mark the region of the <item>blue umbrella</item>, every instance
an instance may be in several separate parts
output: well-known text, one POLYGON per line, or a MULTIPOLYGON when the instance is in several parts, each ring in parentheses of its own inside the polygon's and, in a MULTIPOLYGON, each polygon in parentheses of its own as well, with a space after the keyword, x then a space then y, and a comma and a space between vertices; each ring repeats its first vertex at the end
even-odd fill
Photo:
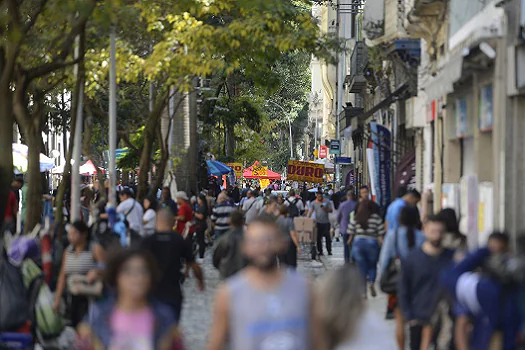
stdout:
POLYGON ((228 166, 223 163, 216 161, 210 160, 206 160, 207 165, 208 169, 208 175, 212 175, 219 176, 225 175, 231 173, 233 170, 228 166))

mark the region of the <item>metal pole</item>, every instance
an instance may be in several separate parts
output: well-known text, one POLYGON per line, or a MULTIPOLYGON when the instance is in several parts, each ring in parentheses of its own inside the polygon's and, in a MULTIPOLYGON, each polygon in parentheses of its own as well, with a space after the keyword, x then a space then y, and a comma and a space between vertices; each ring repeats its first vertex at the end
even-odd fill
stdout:
MULTIPOLYGON (((71 197, 71 215, 70 217, 71 223, 81 219, 80 212, 80 183, 81 177, 79 173, 79 169, 81 160, 82 136, 83 118, 83 106, 84 84, 83 78, 79 75, 79 64, 77 63, 74 68, 74 72, 76 79, 80 79, 79 89, 77 99, 77 111, 76 122, 74 134, 73 156, 72 157, 73 161, 71 173, 72 180, 71 197)), ((76 39, 75 58, 76 60, 80 55, 80 38, 78 35, 76 39)))
POLYGON ((111 206, 115 208, 117 204, 116 193, 116 148, 117 138, 116 93, 117 86, 116 85, 116 28, 114 24, 111 28, 110 39, 110 61, 109 88, 110 92, 109 97, 109 178, 110 182, 109 195, 109 202, 111 206))
POLYGON ((292 128, 290 119, 288 119, 289 125, 289 137, 290 155, 290 159, 293 159, 293 143, 292 132, 292 128))

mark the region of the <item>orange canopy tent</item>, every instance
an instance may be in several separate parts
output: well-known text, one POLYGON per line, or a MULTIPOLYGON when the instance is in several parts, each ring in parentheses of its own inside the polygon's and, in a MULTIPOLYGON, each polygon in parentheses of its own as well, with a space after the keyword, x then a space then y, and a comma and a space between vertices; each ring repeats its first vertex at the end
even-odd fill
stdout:
POLYGON ((249 179, 260 179, 277 180, 281 180, 281 175, 260 164, 257 160, 253 165, 245 169, 243 173, 243 177, 249 179))

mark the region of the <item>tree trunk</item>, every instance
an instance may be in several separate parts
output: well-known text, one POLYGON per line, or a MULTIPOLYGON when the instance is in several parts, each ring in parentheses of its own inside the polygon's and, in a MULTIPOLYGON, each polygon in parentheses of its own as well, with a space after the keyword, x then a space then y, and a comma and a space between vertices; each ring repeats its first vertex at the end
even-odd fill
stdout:
POLYGON ((140 171, 139 174, 139 182, 137 198, 140 202, 146 197, 149 191, 148 176, 148 172, 150 171, 153 148, 153 144, 156 136, 156 130, 162 113, 166 106, 166 102, 168 95, 168 88, 166 91, 159 95, 154 108, 149 114, 143 133, 144 135, 144 142, 139 164, 140 171))
MULTIPOLYGON (((12 154, 13 130, 12 95, 8 85, 7 87, 0 87, 0 154, 3 154, 0 158, 0 198, 8 198, 11 182, 13 178, 13 159, 12 154)), ((0 203, 0 227, 2 227, 5 209, 6 209, 7 201, 3 200, 0 203)))
MULTIPOLYGON (((157 128, 157 136, 158 142, 160 146, 161 155, 160 160, 158 164, 157 171, 157 175, 155 179, 154 183, 152 187, 152 191, 155 191, 160 188, 164 179, 164 176, 168 162, 169 158, 168 139, 170 135, 164 135, 162 131, 162 127, 157 128)), ((170 118, 168 118, 170 127, 172 122, 170 118)), ((161 123, 165 120, 162 120, 161 122, 161 123)), ((170 128, 168 126, 168 131, 170 128)))
POLYGON ((225 124, 225 132, 226 138, 225 136, 226 142, 225 140, 226 145, 225 148, 226 152, 226 156, 229 160, 233 160, 234 158, 235 146, 235 141, 234 124, 226 123, 225 124))
POLYGON ((38 122, 24 126, 28 150, 28 168, 26 176, 27 176, 27 187, 26 214, 24 226, 24 232, 28 233, 41 221, 43 205, 42 200, 42 195, 43 193, 39 158, 42 135, 41 129, 38 122))

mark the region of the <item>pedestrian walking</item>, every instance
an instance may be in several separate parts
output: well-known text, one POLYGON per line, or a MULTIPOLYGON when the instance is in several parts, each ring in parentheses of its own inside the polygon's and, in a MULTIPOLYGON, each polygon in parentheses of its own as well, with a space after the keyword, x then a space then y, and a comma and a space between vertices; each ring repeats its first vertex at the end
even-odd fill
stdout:
POLYGON ((137 201, 135 200, 134 195, 132 189, 128 187, 124 187, 119 194, 120 202, 116 210, 118 214, 122 214, 127 222, 129 223, 129 228, 133 234, 139 235, 143 235, 143 215, 144 213, 142 205, 137 201))
POLYGON ((297 266, 297 256, 300 252, 300 247, 297 233, 295 230, 293 218, 289 216, 290 207, 282 206, 280 209, 279 216, 277 219, 277 224, 279 227, 287 242, 287 247, 285 253, 281 255, 279 259, 281 263, 291 268, 295 269, 297 266))
POLYGON ((323 247, 322 243, 323 237, 325 238, 327 253, 328 251, 328 255, 332 255, 332 251, 330 231, 330 224, 329 215, 333 210, 332 206, 329 200, 325 198, 322 191, 317 192, 316 200, 311 203, 311 208, 309 212, 309 218, 315 213, 315 218, 317 225, 317 245, 318 253, 321 257, 323 254, 323 247))
POLYGON ((143 200, 143 206, 145 211, 143 217, 144 233, 147 237, 155 232, 156 214, 158 207, 158 202, 155 197, 149 196, 143 200))
MULTIPOLYGON (((467 256, 461 263, 457 264, 442 274, 441 279, 443 284, 454 297, 458 303, 469 315, 472 326, 471 336, 465 335, 464 344, 456 342, 458 348, 465 349, 501 349, 506 350, 523 348, 523 344, 520 344, 520 333, 523 329, 523 318, 519 311, 523 305, 525 266, 523 239, 518 242, 516 256, 508 253, 509 236, 502 232, 493 232, 489 237, 487 246, 476 250, 467 256)), ((458 337, 456 341, 462 339, 458 337)))
POLYGON ((199 259, 203 260, 206 246, 205 237, 205 233, 208 227, 207 218, 208 220, 208 213, 209 211, 206 197, 204 194, 200 194, 197 200, 197 208, 194 213, 195 219, 195 231, 197 236, 197 240, 199 247, 199 259))
POLYGON ((348 230, 349 238, 345 244, 352 245, 352 256, 356 263, 361 273, 364 280, 365 292, 366 297, 366 284, 369 283, 369 287, 372 297, 376 297, 375 283, 377 275, 377 264, 379 259, 380 245, 383 239, 385 232, 382 218, 376 213, 373 202, 364 199, 360 204, 355 214, 351 219, 348 230))
POLYGON ((211 217, 214 227, 214 231, 215 239, 217 239, 230 229, 230 214, 236 209, 228 203, 228 198, 226 194, 221 192, 218 196, 217 203, 213 209, 211 217))
POLYGON ((413 249, 402 262, 401 274, 399 284, 398 296, 403 315, 410 328, 410 350, 427 350, 434 342, 434 331, 431 322, 439 303, 444 296, 439 280, 443 271, 449 267, 453 260, 453 252, 443 248, 442 242, 445 235, 446 227, 442 219, 435 214, 427 217, 424 227, 425 241, 420 248, 413 249))
POLYGON ((396 346, 385 321, 379 318, 372 310, 368 309, 362 295, 363 287, 359 270, 351 265, 346 265, 324 275, 321 280, 319 294, 324 296, 320 301, 320 315, 323 329, 328 349, 343 350, 397 350, 396 346))
POLYGON ((214 249, 212 261, 215 268, 219 270, 221 279, 229 278, 246 266, 246 262, 243 256, 241 249, 242 241, 244 233, 244 219, 243 214, 237 211, 233 211, 231 214, 230 223, 231 229, 219 238, 214 249))
POLYGON ((142 251, 125 249, 117 253, 109 260, 106 272, 106 281, 108 286, 116 291, 115 296, 93 305, 87 317, 78 327, 78 338, 73 347, 76 350, 115 349, 140 350, 158 349, 169 350, 183 350, 182 341, 173 312, 170 308, 152 299, 151 294, 152 287, 158 280, 158 271, 156 270, 154 258, 142 251))
POLYGON ((162 207, 166 207, 169 208, 174 216, 178 214, 178 208, 176 202, 172 199, 170 187, 163 187, 162 189, 161 196, 161 200, 160 202, 162 207))
POLYGON ((314 292, 306 279, 292 270, 278 268, 277 257, 284 252, 285 242, 274 219, 268 216, 257 217, 248 227, 242 245, 243 252, 249 264, 243 271, 226 281, 217 292, 212 327, 207 350, 221 350, 227 345, 230 350, 267 349, 323 349, 320 326, 318 322, 317 300, 314 296, 314 292))
POLYGON ((161 275, 160 281, 152 291, 155 298, 168 305, 173 309, 176 320, 180 319, 183 297, 181 287, 184 277, 182 270, 182 262, 184 261, 187 267, 192 269, 197 280, 199 289, 204 291, 204 282, 201 269, 194 259, 191 246, 183 239, 181 235, 173 231, 175 220, 169 208, 164 208, 157 211, 156 232, 148 237, 142 242, 141 247, 154 256, 161 275))
MULTIPOLYGON (((398 229, 391 230, 386 234, 380 255, 379 272, 379 276, 383 276, 388 268, 391 261, 398 258, 402 261, 406 258, 409 252, 420 247, 425 242, 425 237, 423 233, 420 229, 421 225, 419 212, 416 206, 406 206, 402 209, 399 221, 400 225, 398 229)), ((405 321, 401 310, 397 301, 397 296, 393 294, 394 299, 391 306, 394 310, 396 323, 396 338, 400 349, 404 349, 405 339, 405 321)))
POLYGON ((351 188, 350 190, 346 192, 346 199, 339 206, 338 214, 337 219, 343 239, 344 245, 344 259, 345 263, 350 263, 350 253, 351 245, 348 244, 349 238, 348 228, 350 223, 351 215, 355 210, 357 206, 357 202, 355 201, 355 197, 351 188))
POLYGON ((189 199, 187 195, 184 191, 180 191, 176 193, 175 197, 177 204, 178 210, 177 214, 175 218, 176 222, 176 232, 183 235, 188 233, 188 239, 191 239, 191 232, 189 227, 186 227, 192 222, 193 218, 193 210, 190 204, 188 203, 189 199))
POLYGON ((284 205, 288 207, 289 209, 289 217, 293 219, 294 218, 303 215, 305 209, 303 201, 298 197, 297 198, 296 193, 294 189, 290 190, 287 197, 284 201, 284 205))
POLYGON ((279 204, 277 200, 277 197, 273 196, 268 199, 267 203, 261 210, 259 214, 260 215, 268 215, 274 218, 276 220, 279 215, 279 204))
POLYGON ((79 276, 83 276, 88 283, 93 283, 102 277, 103 270, 105 261, 103 248, 98 244, 90 240, 89 229, 85 223, 79 220, 68 226, 68 240, 70 244, 65 250, 63 255, 61 268, 56 288, 53 309, 58 312, 62 297, 63 297, 65 292, 67 296, 67 313, 72 326, 76 327, 87 313, 89 306, 89 295, 71 290, 72 286, 71 281, 79 276))
POLYGON ((244 202, 242 206, 242 210, 245 215, 246 219, 245 218, 246 225, 250 224, 256 217, 261 209, 263 204, 263 200, 258 198, 258 194, 251 189, 247 191, 247 198, 244 202))
POLYGON ((399 225, 399 220, 402 208, 408 205, 416 206, 421 199, 421 194, 415 189, 408 190, 402 197, 396 198, 388 207, 387 212, 385 218, 385 229, 388 231, 397 229, 399 225))

